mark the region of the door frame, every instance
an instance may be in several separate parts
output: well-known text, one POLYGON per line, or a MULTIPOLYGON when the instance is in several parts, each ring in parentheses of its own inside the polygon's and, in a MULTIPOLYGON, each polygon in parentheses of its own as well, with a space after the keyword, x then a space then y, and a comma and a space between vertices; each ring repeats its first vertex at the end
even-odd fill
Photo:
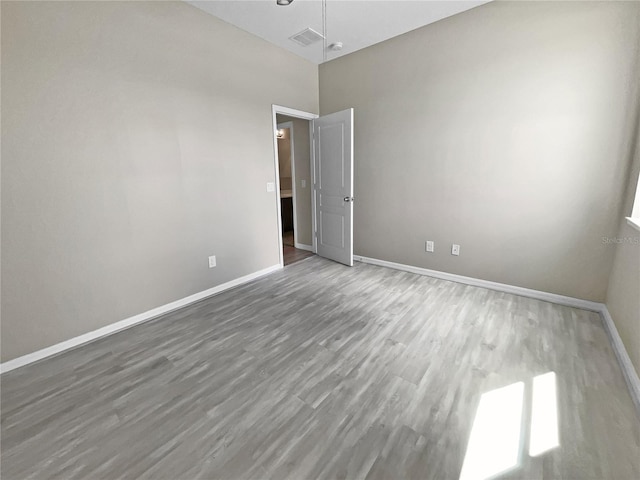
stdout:
MULTIPOLYGON (((279 249, 278 254, 280 267, 284 267, 282 224, 282 220, 279 173, 279 164, 277 144, 277 127, 278 125, 276 115, 280 114, 309 121, 310 134, 311 162, 311 168, 313 169, 315 165, 314 157, 313 120, 320 116, 313 113, 295 109, 279 105, 272 104, 272 127, 273 149, 275 180, 275 185, 277 216, 278 245, 279 249)), ((316 222, 313 195, 312 196, 312 230, 313 250, 315 254, 317 247, 316 245, 315 228, 316 222)), ((296 223, 295 216, 295 201, 294 204, 294 236, 296 223)), ((292 184, 293 182, 293 164, 292 166, 292 184)), ((292 191, 296 186, 292 185, 292 191)))
MULTIPOLYGON (((291 167, 292 189, 293 222, 294 236, 294 246, 296 243, 297 228, 296 209, 296 188, 295 165, 295 156, 294 133, 294 126, 292 121, 288 121, 283 123, 277 124, 277 129, 289 129, 290 157, 291 167)), ((281 200, 282 202, 281 192, 278 190, 278 196, 280 196, 280 205, 282 206, 281 200)), ((280 179, 279 171, 278 169, 278 179, 280 179)), ((279 170, 279 163, 278 168, 279 170)))

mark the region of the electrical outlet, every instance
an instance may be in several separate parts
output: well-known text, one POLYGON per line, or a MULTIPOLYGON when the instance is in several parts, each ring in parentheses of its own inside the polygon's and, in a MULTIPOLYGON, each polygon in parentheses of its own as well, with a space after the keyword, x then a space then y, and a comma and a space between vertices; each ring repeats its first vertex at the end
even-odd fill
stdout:
POLYGON ((460 245, 454 244, 452 244, 452 247, 451 254, 457 256, 460 254, 460 245))
POLYGON ((425 248, 426 252, 430 252, 433 253, 434 251, 434 242, 432 241, 426 241, 425 246, 425 248))
POLYGON ((275 183, 273 182, 267 182, 266 188, 267 192, 274 192, 275 190, 275 183))
POLYGON ((209 268, 213 268, 216 267, 216 257, 215 255, 213 256, 209 256, 208 259, 209 264, 209 268))
POLYGON ((306 188, 306 181, 307 180, 303 179, 301 181, 301 186, 302 188, 306 188))

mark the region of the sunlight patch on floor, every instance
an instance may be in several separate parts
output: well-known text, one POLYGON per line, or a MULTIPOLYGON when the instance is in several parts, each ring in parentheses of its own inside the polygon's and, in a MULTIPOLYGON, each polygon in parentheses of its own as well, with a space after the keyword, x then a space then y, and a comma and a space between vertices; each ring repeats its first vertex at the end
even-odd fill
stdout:
POLYGON ((537 456, 559 445, 556 382, 556 376, 554 372, 550 372, 537 376, 533 379, 532 406, 531 429, 530 431, 529 452, 529 456, 537 456))
POLYGON ((524 382, 519 382, 483 394, 477 410, 459 480, 482 480, 512 468, 518 465, 524 389, 524 382))
MULTIPOLYGON (((477 409, 460 475, 460 480, 485 480, 517 467, 520 463, 521 446, 526 434, 522 432, 523 420, 524 382, 519 382, 487 392, 482 395, 477 409)), ((559 446, 558 415, 556 375, 553 371, 532 378, 531 421, 529 431, 529 456, 535 457, 559 446)))

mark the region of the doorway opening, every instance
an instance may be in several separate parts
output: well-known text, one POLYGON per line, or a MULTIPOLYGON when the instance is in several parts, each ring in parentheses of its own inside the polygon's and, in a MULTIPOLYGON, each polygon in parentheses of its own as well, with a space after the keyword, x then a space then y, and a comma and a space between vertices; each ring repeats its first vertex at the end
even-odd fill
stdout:
POLYGON ((284 259, 285 247, 295 255, 289 260, 294 261, 307 256, 297 250, 310 251, 320 256, 353 267, 353 215, 354 187, 353 176, 354 164, 353 135, 354 109, 350 108, 322 116, 274 105, 272 111, 277 208, 278 238, 280 266, 287 264, 284 259), (280 165, 278 139, 286 140, 287 130, 291 143, 281 145, 280 150, 290 149, 291 167, 280 165), (288 203, 289 194, 291 199, 292 222, 287 224, 289 205, 282 206, 283 199, 288 203), (283 240, 283 232, 288 241, 286 246, 283 240), (292 223, 293 231, 288 233, 292 223))
POLYGON ((284 267, 313 255, 311 211, 310 178, 310 154, 311 150, 309 132, 309 120, 299 119, 277 114, 277 149, 279 172, 280 213, 283 244, 282 250, 284 267))

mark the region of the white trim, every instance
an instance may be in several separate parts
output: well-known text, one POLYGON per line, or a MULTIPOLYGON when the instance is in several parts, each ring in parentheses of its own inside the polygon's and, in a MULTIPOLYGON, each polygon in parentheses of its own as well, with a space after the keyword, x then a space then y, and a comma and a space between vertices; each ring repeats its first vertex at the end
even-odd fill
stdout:
POLYGON ((273 130, 272 134, 274 147, 274 160, 275 182, 275 192, 277 220, 278 242, 278 251, 279 265, 284 268, 283 244, 282 225, 281 214, 282 216, 281 205, 279 172, 278 139, 276 135, 277 128, 276 110, 272 109, 273 130))
POLYGON ((354 260, 371 264, 409 272, 417 274, 465 284, 499 291, 519 295, 562 305, 579 308, 596 312, 600 312, 603 304, 596 302, 520 287, 469 277, 407 265, 366 257, 354 255, 354 260))
POLYGON ((309 123, 309 130, 310 146, 311 150, 310 155, 310 184, 309 186, 311 190, 311 211, 312 215, 311 219, 312 227, 312 252, 317 255, 317 232, 316 209, 316 184, 315 161, 315 124, 312 119, 309 123))
MULTIPOLYGON (((595 311, 599 313, 633 400, 640 414, 640 380, 616 328, 613 320, 605 304, 594 302, 488 281, 376 259, 355 255, 353 260, 417 274, 529 297, 563 305, 595 311)), ((71 339, 0 364, 0 375, 7 372, 123 330, 165 314, 269 274, 281 269, 282 265, 275 265, 175 301, 71 339)), ((311 250, 310 245, 296 244, 296 248, 311 250)))
POLYGON ((272 104, 272 126, 273 148, 274 167, 276 191, 277 227, 278 233, 278 249, 279 263, 280 267, 284 267, 283 244, 281 216, 280 184, 279 179, 279 168, 276 132, 277 128, 277 120, 276 115, 280 114, 302 119, 311 120, 318 118, 317 114, 294 109, 274 104, 272 104))
POLYGON ((640 232, 640 218, 626 217, 626 220, 628 224, 629 225, 637 230, 639 230, 640 232))
POLYGON ((615 324, 606 306, 603 303, 601 313, 604 327, 609 337, 612 346, 621 368, 631 395, 637 410, 640 414, 640 379, 633 365, 615 325, 615 324))
POLYGON ((312 120, 319 117, 319 115, 312 113, 283 106, 274 104, 272 104, 272 108, 276 113, 296 118, 299 118, 308 120, 312 120))
POLYGON ((296 249, 299 249, 307 251, 313 252, 313 247, 312 245, 308 245, 295 242, 294 241, 294 245, 296 249))
POLYGON ((275 265, 238 278, 217 286, 136 315, 101 328, 34 352, 0 364, 0 373, 4 373, 76 347, 115 333, 133 326, 150 320, 211 296, 244 284, 281 269, 281 265, 275 265))
POLYGON ((616 328, 613 320, 605 304, 556 294, 469 277, 407 265, 362 256, 354 255, 354 260, 360 262, 394 269, 455 282, 513 294, 557 304, 592 311, 599 313, 629 390, 630 394, 638 412, 640 415, 640 380, 616 328))

